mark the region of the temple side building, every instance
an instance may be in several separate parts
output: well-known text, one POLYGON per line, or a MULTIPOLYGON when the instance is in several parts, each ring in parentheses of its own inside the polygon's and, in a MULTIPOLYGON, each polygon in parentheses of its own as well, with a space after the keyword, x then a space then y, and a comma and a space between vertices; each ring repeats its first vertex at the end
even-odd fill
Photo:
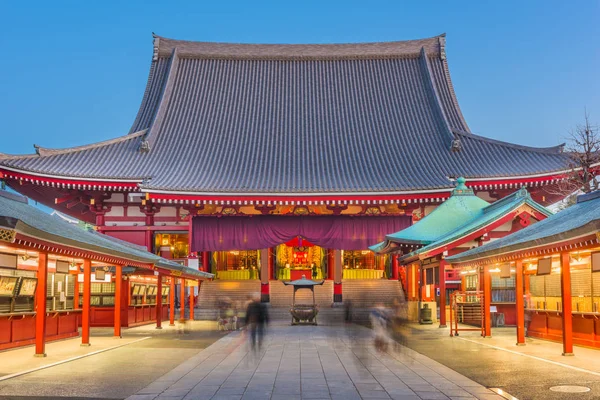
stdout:
MULTIPOLYGON (((465 184, 465 179, 460 177, 451 197, 425 217, 413 225, 403 230, 386 236, 386 240, 369 249, 379 254, 394 254, 392 260, 401 266, 401 278, 408 303, 408 318, 414 321, 421 320, 420 311, 426 304, 429 309, 438 311, 433 316, 434 323, 439 317, 440 327, 446 327, 447 316, 450 311, 450 294, 457 290, 472 291, 479 288, 479 276, 476 271, 461 271, 452 269, 446 258, 483 245, 519 231, 552 215, 552 212, 534 201, 526 189, 522 188, 508 196, 491 204, 479 198, 465 184)), ((492 305, 503 318, 503 325, 516 325, 514 289, 514 272, 511 279, 494 281, 493 299, 489 299, 488 309, 492 305)), ((483 316, 480 310, 480 302, 474 300, 471 308, 465 307, 460 322, 481 325, 483 316)))
POLYGON ((427 214, 449 197, 459 175, 467 178, 470 189, 485 201, 496 202, 523 185, 541 205, 560 199, 550 190, 567 172, 567 158, 560 147, 534 148, 489 139, 471 131, 459 107, 448 69, 445 34, 427 39, 379 43, 304 45, 225 44, 174 40, 155 35, 147 87, 129 132, 112 140, 64 149, 52 149, 36 145, 34 155, 0 155, 0 176, 14 190, 73 217, 95 224, 102 233, 141 245, 158 254, 216 274, 218 280, 260 280, 264 301, 269 299, 269 280, 291 276, 297 270, 332 281, 335 301, 342 300, 342 280, 392 278, 399 276, 389 255, 370 253, 368 246, 384 240, 386 234, 402 230, 427 214))

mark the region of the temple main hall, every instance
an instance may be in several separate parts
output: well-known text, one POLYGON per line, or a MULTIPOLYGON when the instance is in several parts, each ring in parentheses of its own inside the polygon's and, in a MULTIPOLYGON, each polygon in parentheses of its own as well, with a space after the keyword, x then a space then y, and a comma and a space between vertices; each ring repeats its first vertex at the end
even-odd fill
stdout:
POLYGON ((449 198, 460 176, 474 195, 491 204, 524 187, 538 204, 547 205, 561 199, 553 189, 568 173, 567 158, 561 147, 537 148, 494 140, 471 131, 460 108, 449 73, 445 35, 423 39, 392 42, 345 44, 238 44, 185 41, 154 36, 147 85, 129 131, 111 140, 59 150, 36 145, 33 155, 0 155, 0 178, 15 191, 67 215, 95 225, 99 232, 143 246, 155 254, 216 275, 214 281, 201 283, 221 291, 260 291, 264 302, 273 300, 275 282, 303 277, 326 280, 327 302, 337 302, 364 290, 375 292, 389 281, 402 282, 401 253, 377 254, 368 248, 420 220, 449 198))

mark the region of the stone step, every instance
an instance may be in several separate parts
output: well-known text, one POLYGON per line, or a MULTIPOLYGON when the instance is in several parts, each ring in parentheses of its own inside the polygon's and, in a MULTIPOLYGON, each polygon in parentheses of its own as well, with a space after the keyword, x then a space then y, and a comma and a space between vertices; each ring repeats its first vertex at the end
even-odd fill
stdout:
MULTIPOLYGON (((293 302, 293 287, 284 285, 283 282, 272 281, 270 287, 270 303, 272 307, 289 307, 293 302)), ((333 299, 333 281, 325 281, 323 285, 315 286, 314 292, 315 296, 315 303, 321 306, 331 306, 333 299)), ((301 289, 296 291, 296 304, 313 304, 313 294, 311 290, 307 289, 301 289)))
MULTIPOLYGON (((345 322, 345 311, 344 307, 320 307, 317 319, 319 324, 337 324, 345 322)), ((280 307, 268 307, 269 317, 272 322, 278 324, 284 324, 291 323, 291 315, 288 308, 280 307)), ((352 311, 352 321, 358 323, 368 323, 371 310, 370 308, 354 308, 352 311)), ((195 320, 207 320, 216 321, 218 313, 217 310, 200 309, 196 308, 194 312, 195 320)))

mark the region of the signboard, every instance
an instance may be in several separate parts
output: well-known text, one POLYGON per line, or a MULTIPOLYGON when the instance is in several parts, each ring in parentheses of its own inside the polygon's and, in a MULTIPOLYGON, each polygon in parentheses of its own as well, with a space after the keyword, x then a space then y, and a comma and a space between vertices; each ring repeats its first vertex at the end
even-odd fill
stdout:
POLYGON ((59 273, 63 273, 68 274, 69 272, 69 263, 65 261, 56 260, 56 272, 59 273))
POLYGON ((106 274, 106 273, 104 270, 100 269, 96 269, 95 272, 95 279, 98 280, 105 280, 106 274))
POLYGON ((500 278, 510 278, 511 276, 511 267, 509 263, 507 263, 500 266, 500 278))
POLYGON ((0 267, 16 269, 17 267, 17 256, 16 254, 12 254, 0 253, 0 267))
POLYGON ((552 262, 552 258, 548 257, 550 258, 538 259, 537 274, 538 276, 543 275, 547 275, 551 274, 552 262))
POLYGON ((22 282, 19 291, 19 296, 34 296, 37 285, 37 279, 35 278, 22 278, 22 282))
POLYGON ((591 258, 592 272, 600 272, 600 252, 596 252, 591 254, 591 258))
POLYGON ((18 277, 12 276, 0 276, 0 296, 7 296, 12 297, 14 294, 18 280, 18 277))

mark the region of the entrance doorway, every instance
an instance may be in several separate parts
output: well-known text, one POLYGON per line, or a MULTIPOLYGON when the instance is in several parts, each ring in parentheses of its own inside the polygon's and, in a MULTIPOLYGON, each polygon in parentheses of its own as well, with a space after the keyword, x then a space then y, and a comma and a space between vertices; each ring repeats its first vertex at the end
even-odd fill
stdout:
POLYGON ((259 275, 260 255, 258 250, 245 250, 241 251, 233 250, 231 251, 220 251, 212 253, 211 272, 215 274, 215 279, 228 280, 252 280, 259 279, 259 275))

